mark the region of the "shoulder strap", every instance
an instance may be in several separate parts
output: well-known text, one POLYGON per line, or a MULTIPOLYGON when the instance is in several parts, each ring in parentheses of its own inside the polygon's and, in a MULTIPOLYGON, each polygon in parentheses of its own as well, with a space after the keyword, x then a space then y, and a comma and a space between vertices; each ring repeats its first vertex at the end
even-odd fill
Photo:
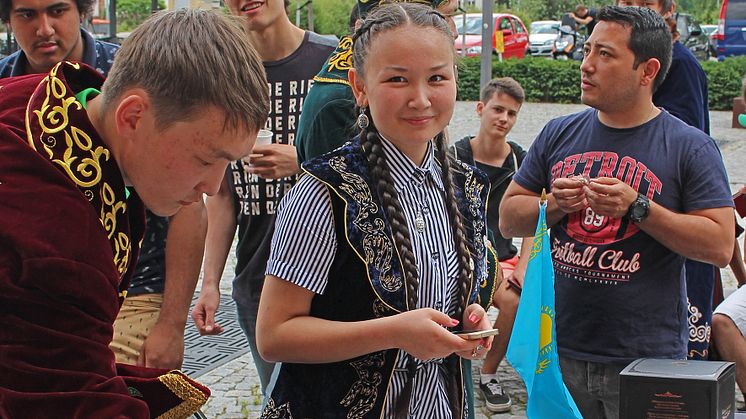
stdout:
POLYGON ((511 149, 513 156, 514 168, 517 173, 517 171, 521 162, 522 162, 523 158, 522 157, 519 161, 518 156, 519 153, 524 154, 525 152, 523 148, 519 145, 516 143, 512 141, 508 141, 508 143, 511 148, 511 149))
POLYGON ((454 146, 454 154, 457 159, 474 166, 475 164, 471 147, 469 142, 472 137, 466 136, 456 142, 454 146))

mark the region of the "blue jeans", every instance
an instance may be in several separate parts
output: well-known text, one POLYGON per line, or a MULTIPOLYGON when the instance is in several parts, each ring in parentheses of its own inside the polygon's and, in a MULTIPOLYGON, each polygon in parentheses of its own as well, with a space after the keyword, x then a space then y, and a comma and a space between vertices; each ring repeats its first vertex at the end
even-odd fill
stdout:
POLYGON ((238 322, 242 329, 249 344, 251 353, 256 367, 261 384, 262 396, 266 396, 265 392, 270 381, 275 364, 262 359, 258 352, 256 342, 256 324, 259 300, 259 294, 248 304, 242 304, 236 301, 236 305, 238 317, 238 322))
POLYGON ((574 400, 580 412, 584 418, 603 419, 619 419, 619 396, 619 374, 626 365, 606 364, 582 361, 560 356, 560 364, 563 380, 574 400))

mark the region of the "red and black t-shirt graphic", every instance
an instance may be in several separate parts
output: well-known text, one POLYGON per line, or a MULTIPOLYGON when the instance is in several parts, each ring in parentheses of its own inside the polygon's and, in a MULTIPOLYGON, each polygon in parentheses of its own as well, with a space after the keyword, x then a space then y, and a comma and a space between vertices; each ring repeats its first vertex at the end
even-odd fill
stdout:
MULTIPOLYGON (((592 208, 588 206, 579 211, 569 214, 554 227, 552 234, 552 249, 555 271, 558 275, 584 282, 596 284, 613 285, 629 281, 632 275, 640 269, 640 250, 645 247, 641 241, 650 239, 644 234, 640 234, 640 229, 627 218, 613 218, 596 214, 592 208)), ((654 195, 660 195, 662 186, 657 176, 645 165, 628 156, 620 157, 614 152, 588 152, 597 158, 588 158, 584 155, 570 156, 552 167, 553 179, 581 174, 593 179, 600 177, 616 177, 652 199, 654 195)))

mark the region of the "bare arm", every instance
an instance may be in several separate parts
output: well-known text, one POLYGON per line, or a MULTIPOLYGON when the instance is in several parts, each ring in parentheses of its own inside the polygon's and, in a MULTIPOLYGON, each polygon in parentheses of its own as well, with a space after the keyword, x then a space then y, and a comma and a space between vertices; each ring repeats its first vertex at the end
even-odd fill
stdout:
MULTIPOLYGON (((486 341, 461 339, 444 328, 454 326, 459 323, 441 312, 431 309, 418 309, 387 317, 355 322, 332 321, 309 316, 311 301, 314 294, 310 291, 277 277, 268 275, 265 281, 258 311, 257 328, 257 343, 261 356, 268 361, 311 363, 335 362, 378 351, 393 348, 401 348, 419 359, 441 358, 455 352, 469 354, 480 343, 487 348, 491 342, 491 337, 486 341)), ((464 329, 489 329, 489 320, 482 309, 472 305, 465 315, 464 329), (477 310, 481 310, 471 322, 467 319, 477 310)))
POLYGON ((522 240, 518 263, 516 265, 515 270, 511 273, 511 277, 513 278, 522 286, 531 252, 532 247, 533 243, 533 237, 524 237, 522 240))
POLYGON ((571 12, 570 15, 578 24, 586 25, 592 21, 593 17, 589 14, 588 14, 583 18, 578 17, 578 16, 571 12))
POLYGON ((184 331, 191 301, 198 279, 201 266, 207 228, 207 216, 204 203, 200 201, 183 208, 170 219, 165 251, 166 275, 162 306, 156 323, 146 339, 140 357, 140 364, 150 367, 170 369, 179 369, 183 361, 184 343, 184 331))
MULTIPOLYGON (((672 251, 691 259, 713 264, 720 267, 725 267, 731 259, 734 243, 733 232, 735 228, 732 208, 728 207, 702 209, 683 214, 674 212, 652 201, 648 217, 637 226, 672 251)), ((637 192, 628 185, 616 178, 596 178, 583 188, 590 206, 597 215, 619 218, 625 215, 637 196, 637 192)))
POLYGON ((209 224, 206 237, 204 265, 204 273, 200 295, 192 311, 192 317, 200 334, 217 334, 222 332, 222 327, 214 322, 214 317, 219 305, 220 297, 220 283, 226 260, 232 244, 236 228, 236 218, 233 197, 228 185, 227 179, 224 178, 218 193, 214 197, 207 197, 207 216, 209 224))

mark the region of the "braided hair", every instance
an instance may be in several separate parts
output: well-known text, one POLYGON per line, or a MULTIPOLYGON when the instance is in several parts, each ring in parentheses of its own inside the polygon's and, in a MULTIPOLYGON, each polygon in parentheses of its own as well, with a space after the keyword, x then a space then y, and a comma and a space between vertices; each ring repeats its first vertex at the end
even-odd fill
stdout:
MULTIPOLYGON (((383 149, 382 141, 368 109, 363 109, 369 120, 369 125, 361 131, 361 144, 367 156, 369 171, 383 206, 384 213, 389 222, 394 240, 403 268, 405 278, 407 309, 417 309, 419 285, 419 277, 409 229, 400 203, 383 149)), ((432 8, 414 3, 398 3, 380 6, 368 16, 353 37, 353 66, 358 74, 363 77, 365 64, 372 41, 378 33, 407 25, 435 28, 452 44, 452 34, 443 16, 432 8)), ((460 319, 468 303, 472 272, 471 247, 468 241, 461 214, 457 207, 453 185, 451 165, 447 151, 447 136, 442 132, 435 137, 436 156, 442 167, 442 179, 446 193, 446 205, 458 257, 457 299, 454 317, 460 319)), ((396 417, 405 417, 408 410, 415 364, 412 359, 408 359, 409 378, 395 406, 396 417)), ((455 401, 462 390, 455 374, 451 374, 449 386, 450 400, 455 401)), ((457 417, 458 407, 452 402, 453 416, 457 417)), ((458 358, 451 360, 453 368, 458 368, 458 358)))

